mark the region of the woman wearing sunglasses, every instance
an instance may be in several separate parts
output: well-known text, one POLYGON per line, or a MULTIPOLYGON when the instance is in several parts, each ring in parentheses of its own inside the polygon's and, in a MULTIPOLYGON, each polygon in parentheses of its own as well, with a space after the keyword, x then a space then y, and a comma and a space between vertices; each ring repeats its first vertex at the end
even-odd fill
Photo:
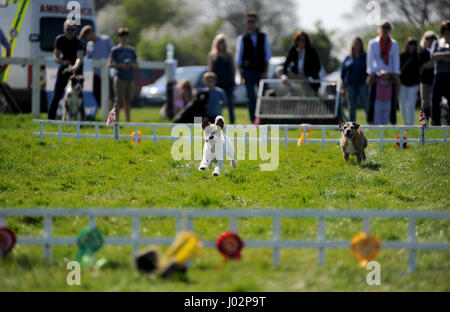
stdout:
MULTIPOLYGON (((312 45, 309 37, 307 33, 299 30, 295 34, 293 37, 293 44, 287 53, 286 60, 283 67, 277 69, 277 73, 282 81, 286 82, 290 79, 299 79, 311 82, 311 81, 319 79, 319 73, 321 69, 321 63, 318 54, 312 45)), ((320 88, 320 83, 309 83, 305 86, 310 86, 313 91, 312 94, 303 94, 306 95, 313 95, 320 88)), ((302 88, 306 93, 310 93, 308 89, 302 88)))

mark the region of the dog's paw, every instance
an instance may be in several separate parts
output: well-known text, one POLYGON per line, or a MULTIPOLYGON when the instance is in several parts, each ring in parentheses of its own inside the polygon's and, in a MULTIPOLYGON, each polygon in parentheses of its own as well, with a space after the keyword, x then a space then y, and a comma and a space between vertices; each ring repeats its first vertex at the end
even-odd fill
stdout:
POLYGON ((216 169, 215 169, 213 173, 213 176, 219 176, 220 174, 220 170, 216 169))
POLYGON ((197 169, 200 171, 205 171, 206 169, 206 167, 202 166, 201 166, 197 169))

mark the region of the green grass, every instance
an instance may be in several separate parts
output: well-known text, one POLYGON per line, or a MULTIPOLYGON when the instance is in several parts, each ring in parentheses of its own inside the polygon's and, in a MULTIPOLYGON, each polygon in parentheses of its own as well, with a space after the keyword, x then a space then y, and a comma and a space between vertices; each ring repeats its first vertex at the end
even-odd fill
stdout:
MULTIPOLYGON (((210 172, 197 172, 199 161, 174 161, 170 154, 171 142, 161 141, 156 145, 146 139, 136 148, 128 139, 122 141, 81 139, 78 144, 73 138, 64 138, 60 144, 56 138, 45 137, 43 142, 30 135, 40 129, 30 115, 0 115, 0 207, 88 207, 109 208, 132 207, 215 209, 233 208, 238 209, 286 208, 291 209, 322 208, 345 209, 448 210, 450 206, 448 190, 450 171, 449 146, 441 144, 409 144, 408 149, 401 151, 392 143, 386 144, 382 155, 377 144, 368 144, 368 162, 359 167, 354 159, 345 164, 337 144, 328 144, 323 150, 319 143, 299 147, 291 142, 286 149, 281 143, 279 168, 271 173, 259 170, 260 161, 239 161, 237 169, 232 169, 227 162, 220 178, 213 178, 210 172)), ((49 266, 43 260, 41 246, 16 246, 13 252, 0 261, 0 291, 20 290, 81 291, 107 290, 156 291, 369 291, 450 291, 450 254, 446 252, 418 252, 416 273, 405 275, 408 252, 382 250, 377 259, 382 265, 382 286, 367 286, 365 280, 367 271, 359 268, 351 250, 326 250, 326 266, 317 266, 317 250, 282 250, 280 268, 271 268, 272 251, 267 249, 244 249, 242 260, 219 269, 222 259, 216 250, 206 250, 194 261, 189 273, 189 282, 152 280, 135 272, 131 262, 131 247, 104 246, 98 253, 98 258, 104 257, 109 262, 100 269, 83 269, 81 287, 66 286, 66 263, 75 257, 77 249, 69 246, 53 247, 53 264, 49 266)), ((282 218, 282 239, 315 239, 317 235, 317 221, 313 219, 282 218)), ((450 242, 449 222, 444 220, 417 220, 417 240, 450 242)), ((374 219, 371 230, 383 240, 407 240, 407 224, 405 220, 374 219)), ((247 219, 238 219, 239 234, 245 239, 270 239, 273 232, 268 218, 247 219)), ((350 240, 362 227, 360 219, 327 219, 327 239, 350 240)), ((141 221, 141 235, 149 237, 174 237, 176 220, 169 218, 146 218, 141 221)), ((98 226, 105 236, 131 236, 131 218, 99 218, 98 226)), ((230 226, 227 219, 196 220, 195 231, 200 239, 215 239, 230 226)), ((8 226, 20 236, 43 235, 42 218, 9 218, 8 226)), ((55 218, 54 236, 74 236, 89 223, 87 218, 55 218)), ((142 122, 159 122, 157 109, 132 109, 131 120, 142 122)), ((245 109, 237 109, 237 123, 247 123, 248 115, 245 109)), ((327 138, 339 137, 338 131, 327 131, 327 138)), ((407 138, 418 137, 418 131, 406 131, 407 138)), ((320 131, 313 131, 308 138, 321 138, 320 131)), ((367 137, 378 138, 379 132, 367 131, 367 137)), ((289 131, 289 138, 299 138, 299 132, 289 131)), ((385 136, 395 138, 397 131, 387 131, 385 136)), ((141 129, 147 136, 152 134, 152 129, 141 129)), ((45 126, 46 130, 58 131, 56 127, 45 126)), ((135 129, 131 128, 122 131, 127 135, 135 129)), ((362 112, 358 112, 358 120, 364 120, 362 112)), ((170 133, 166 130, 157 131, 162 135, 170 133)), ((439 133, 430 133, 429 137, 438 137, 439 133)), ((112 133, 112 129, 105 129, 102 133, 112 133)), ((82 128, 82 134, 93 130, 82 128)), ((76 131, 67 126, 63 131, 76 131)))

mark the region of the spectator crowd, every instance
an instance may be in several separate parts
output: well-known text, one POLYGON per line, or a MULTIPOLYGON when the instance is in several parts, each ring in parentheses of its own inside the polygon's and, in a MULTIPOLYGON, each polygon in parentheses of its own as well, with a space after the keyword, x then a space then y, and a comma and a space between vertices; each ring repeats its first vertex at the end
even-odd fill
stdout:
MULTIPOLYGON (((342 85, 340 92, 345 95, 349 113, 348 121, 356 121, 358 104, 365 110, 367 124, 397 124, 397 109, 399 108, 404 125, 413 125, 418 117, 415 106, 420 97, 420 109, 434 125, 441 125, 441 104, 444 98, 450 103, 450 19, 442 22, 440 29, 440 37, 432 31, 426 31, 420 41, 410 36, 400 52, 398 42, 390 36, 394 25, 388 21, 384 21, 379 28, 378 35, 368 42, 367 53, 363 40, 358 37, 353 39, 349 54, 342 63, 340 70, 342 85)), ((229 120, 232 125, 235 121, 233 94, 236 87, 235 74, 237 70, 247 91, 249 118, 252 123, 259 124, 255 115, 256 105, 256 93, 260 80, 268 77, 269 61, 272 55, 268 36, 259 29, 257 13, 249 12, 245 17, 246 32, 237 38, 234 54, 230 51, 226 36, 222 33, 215 36, 207 59, 208 71, 204 76, 203 80, 207 88, 201 98, 204 116, 213 121, 217 115, 221 114, 222 106, 228 106, 229 120)), ((64 22, 63 33, 56 38, 54 48, 54 61, 59 64, 54 95, 48 113, 48 119, 55 119, 57 107, 72 74, 83 74, 83 58, 94 59, 108 59, 108 66, 115 70, 114 76, 108 83, 112 86, 114 102, 117 117, 122 107, 125 113, 125 121, 130 122, 130 111, 134 90, 135 71, 138 67, 136 50, 127 44, 130 34, 127 28, 118 29, 119 44, 115 46, 109 36, 97 34, 90 25, 83 27, 78 38, 75 34, 77 26, 64 22)), ((292 44, 287 52, 284 64, 275 71, 282 83, 289 84, 289 80, 303 81, 302 91, 305 96, 316 95, 320 86, 319 80, 322 66, 317 52, 307 33, 299 30, 294 34, 292 44)), ((183 114, 191 102, 196 101, 195 91, 189 81, 183 79, 178 87, 174 89, 174 113, 183 114)), ((100 69, 94 68, 93 90, 97 104, 101 103, 101 80, 100 69)), ((9 48, 3 34, 0 30, 0 41, 5 47, 9 48)), ((166 105, 161 110, 161 116, 166 116, 166 105)), ((6 68, 0 67, 0 72, 6 68)))

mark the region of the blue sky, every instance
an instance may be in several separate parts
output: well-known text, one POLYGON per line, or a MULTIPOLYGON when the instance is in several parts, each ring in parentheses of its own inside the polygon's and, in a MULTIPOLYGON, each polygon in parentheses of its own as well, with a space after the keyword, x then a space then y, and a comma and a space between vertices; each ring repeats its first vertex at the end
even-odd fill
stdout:
MULTIPOLYGON (((345 15, 353 13, 358 0, 292 0, 298 5, 297 14, 299 18, 299 23, 298 27, 303 28, 308 31, 315 30, 315 24, 319 19, 322 23, 322 25, 325 29, 337 31, 337 35, 333 39, 337 41, 341 39, 345 41, 345 45, 351 46, 351 40, 354 36, 355 32, 353 31, 366 24, 366 14, 357 15, 353 15, 351 19, 346 18, 345 15), (344 34, 350 34, 347 36, 344 34)), ((343 59, 346 54, 348 49, 344 48, 333 52, 338 58, 343 59)))

